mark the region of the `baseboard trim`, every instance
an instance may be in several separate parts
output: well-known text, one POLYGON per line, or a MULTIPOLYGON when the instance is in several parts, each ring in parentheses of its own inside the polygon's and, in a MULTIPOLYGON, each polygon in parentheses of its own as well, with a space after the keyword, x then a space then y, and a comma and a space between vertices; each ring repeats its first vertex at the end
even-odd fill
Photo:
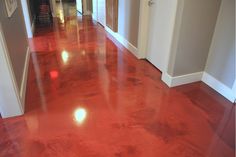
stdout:
POLYGON ((139 59, 140 59, 138 53, 138 49, 123 37, 119 34, 114 32, 109 28, 106 26, 105 25, 105 30, 110 34, 120 43, 126 48, 136 57, 139 59))
POLYGON ((216 91, 227 99, 233 103, 236 101, 236 81, 235 81, 233 86, 232 89, 228 87, 221 82, 216 79, 212 76, 206 72, 199 72, 195 73, 184 75, 173 77, 168 74, 169 73, 163 73, 162 76, 162 81, 170 87, 174 87, 177 86, 191 83, 201 81, 203 82, 216 91))
POLYGON ((163 73, 162 76, 162 81, 166 83, 169 87, 173 87, 177 86, 191 83, 201 81, 201 80, 203 73, 204 72, 196 72, 198 73, 193 73, 185 75, 178 76, 174 77, 171 76, 167 73, 163 73))
POLYGON ((235 103, 236 105, 236 81, 235 79, 234 84, 232 89, 233 95, 234 93, 234 98, 235 98, 233 103, 235 103))
POLYGON ((28 47, 27 49, 25 62, 24 67, 24 69, 22 79, 20 90, 20 95, 22 103, 22 108, 24 111, 25 104, 26 88, 27 84, 28 72, 29 66, 30 52, 30 48, 28 47))
MULTIPOLYGON (((219 81, 209 74, 205 72, 204 73, 202 79, 202 81, 212 88, 226 98, 233 103, 235 101, 236 97, 234 93, 236 87, 231 87, 233 88, 232 89, 228 87, 219 81)), ((235 82, 234 85, 235 86, 235 82)))

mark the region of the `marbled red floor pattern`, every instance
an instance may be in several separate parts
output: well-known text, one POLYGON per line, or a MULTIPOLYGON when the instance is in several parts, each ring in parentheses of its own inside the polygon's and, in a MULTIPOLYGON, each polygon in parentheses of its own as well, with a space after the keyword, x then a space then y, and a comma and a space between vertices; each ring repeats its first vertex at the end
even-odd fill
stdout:
POLYGON ((107 34, 101 26, 87 17, 69 17, 65 21, 55 20, 52 27, 36 29, 35 37, 30 42, 31 54, 27 90, 26 112, 24 116, 7 119, 0 119, 0 157, 235 157, 235 152, 235 106, 201 82, 169 89, 161 80, 161 73, 145 60, 139 60, 107 34))

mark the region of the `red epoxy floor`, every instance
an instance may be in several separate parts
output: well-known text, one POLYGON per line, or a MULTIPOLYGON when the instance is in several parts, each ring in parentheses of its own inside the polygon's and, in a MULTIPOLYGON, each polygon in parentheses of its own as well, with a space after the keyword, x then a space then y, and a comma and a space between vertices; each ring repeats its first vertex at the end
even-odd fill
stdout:
POLYGON ((235 123, 234 118, 235 106, 201 82, 170 89, 160 80, 161 73, 145 60, 138 60, 118 43, 106 33, 102 27, 87 17, 72 17, 65 19, 65 23, 56 19, 52 28, 36 28, 36 37, 30 41, 31 53, 28 82, 26 112, 24 116, 4 120, 0 119, 0 157, 234 157, 235 148, 235 123))

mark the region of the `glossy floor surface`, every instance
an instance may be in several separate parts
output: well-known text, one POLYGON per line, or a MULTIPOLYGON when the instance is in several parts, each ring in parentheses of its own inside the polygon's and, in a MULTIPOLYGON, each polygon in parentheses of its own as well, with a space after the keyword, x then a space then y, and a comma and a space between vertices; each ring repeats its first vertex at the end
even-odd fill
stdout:
POLYGON ((75 17, 58 18, 54 20, 53 26, 45 28, 37 28, 34 39, 30 40, 31 54, 27 89, 26 112, 24 116, 7 119, 0 119, 0 157, 234 157, 235 147, 235 106, 201 82, 169 89, 161 80, 161 73, 145 60, 139 60, 107 34, 101 26, 87 17, 75 17))

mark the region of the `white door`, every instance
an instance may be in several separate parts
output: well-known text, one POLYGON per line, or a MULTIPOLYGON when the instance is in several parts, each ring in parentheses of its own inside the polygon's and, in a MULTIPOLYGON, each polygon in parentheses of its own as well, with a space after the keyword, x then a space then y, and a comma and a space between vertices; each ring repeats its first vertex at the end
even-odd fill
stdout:
POLYGON ((77 10, 79 12, 82 14, 83 13, 82 4, 82 0, 76 0, 77 10))
POLYGON ((106 22, 106 17, 105 19, 106 12, 105 14, 106 6, 105 8, 106 4, 105 0, 98 0, 97 6, 98 4, 97 8, 98 6, 97 14, 98 12, 98 16, 97 19, 98 17, 98 22, 104 26, 105 26, 106 22))
POLYGON ((177 4, 177 0, 150 0, 149 3, 149 12, 150 10, 149 17, 149 33, 147 49, 147 59, 157 68, 164 73, 167 69, 168 59, 171 48, 171 45, 174 27, 175 21, 177 4))

